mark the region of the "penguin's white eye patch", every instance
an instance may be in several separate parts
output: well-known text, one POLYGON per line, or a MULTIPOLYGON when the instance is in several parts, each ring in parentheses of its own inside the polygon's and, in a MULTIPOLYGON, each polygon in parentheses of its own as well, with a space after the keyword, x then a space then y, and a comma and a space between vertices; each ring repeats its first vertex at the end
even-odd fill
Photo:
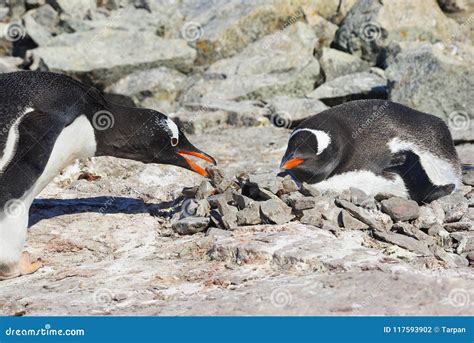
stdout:
POLYGON ((317 142, 317 151, 316 155, 320 155, 329 145, 331 142, 331 137, 325 132, 320 130, 316 130, 307 128, 301 128, 303 129, 298 129, 293 132, 290 137, 290 139, 297 133, 302 131, 306 131, 311 133, 316 136, 317 142))

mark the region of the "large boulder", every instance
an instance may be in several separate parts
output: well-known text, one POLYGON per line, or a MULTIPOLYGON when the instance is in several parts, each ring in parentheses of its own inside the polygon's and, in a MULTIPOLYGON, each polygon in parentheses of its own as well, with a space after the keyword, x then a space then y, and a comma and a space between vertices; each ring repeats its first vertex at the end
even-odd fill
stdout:
POLYGON ((189 72, 193 66, 196 55, 196 51, 187 45, 187 41, 176 39, 163 39, 150 32, 130 31, 128 32, 104 28, 102 29, 60 35, 49 41, 47 46, 37 48, 29 51, 30 57, 36 62, 32 68, 39 67, 52 71, 57 71, 90 79, 95 82, 105 86, 117 81, 125 74, 139 70, 143 70, 162 66, 177 69, 183 72, 189 72))
POLYGON ((23 17, 23 21, 26 31, 32 40, 38 45, 45 45, 52 39, 54 34, 56 30, 54 25, 57 25, 59 21, 58 13, 48 3, 36 9, 31 10, 26 13, 23 17))
POLYGON ((387 81, 379 75, 373 72, 361 72, 352 74, 344 75, 323 84, 307 95, 310 98, 318 99, 329 106, 334 106, 348 101, 355 100, 373 98, 379 98, 383 99, 387 97, 387 91, 386 87, 387 81))
POLYGON ((369 63, 365 61, 354 55, 349 54, 335 49, 327 48, 323 48, 321 56, 319 60, 322 70, 324 73, 326 82, 341 76, 358 72, 367 71, 370 69, 369 63))
POLYGON ((472 48, 468 47, 463 51, 458 51, 457 55, 447 51, 440 46, 424 45, 412 47, 404 50, 395 57, 393 62, 385 72, 389 81, 389 100, 402 103, 415 109, 441 117, 447 122, 454 139, 465 140, 474 140, 474 98, 472 92, 474 88, 474 70, 472 60, 473 53, 472 48))
POLYGON ((219 6, 210 6, 206 3, 196 4, 197 8, 190 13, 182 29, 183 38, 188 40, 194 44, 198 52, 197 64, 208 65, 219 59, 230 57, 243 50, 245 47, 263 37, 276 31, 280 31, 297 21, 304 20, 304 15, 298 7, 287 1, 270 0, 261 2, 241 1, 231 1, 219 3, 219 6))
POLYGON ((183 102, 211 102, 215 99, 228 100, 262 99, 271 97, 280 94, 285 94, 289 96, 301 96, 313 89, 315 83, 319 80, 320 72, 319 63, 313 56, 313 49, 316 39, 314 32, 309 25, 299 22, 280 32, 274 33, 250 45, 236 56, 216 62, 206 72, 205 77, 193 85, 183 96, 183 102))
POLYGON ((464 39, 459 33, 459 25, 453 20, 446 17, 439 7, 435 0, 413 1, 385 1, 361 0, 354 5, 344 20, 336 35, 335 45, 345 51, 357 55, 375 64, 379 54, 385 46, 394 41, 426 41, 431 42, 460 40, 464 39))

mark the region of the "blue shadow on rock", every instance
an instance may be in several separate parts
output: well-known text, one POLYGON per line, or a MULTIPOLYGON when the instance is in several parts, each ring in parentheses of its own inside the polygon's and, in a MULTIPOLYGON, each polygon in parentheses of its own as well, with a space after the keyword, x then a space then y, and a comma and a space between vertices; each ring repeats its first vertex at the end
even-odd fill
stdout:
POLYGON ((150 215, 164 217, 170 217, 172 214, 172 208, 182 200, 181 198, 171 201, 154 204, 146 203, 141 198, 113 197, 102 196, 98 197, 67 199, 36 199, 33 203, 30 209, 29 228, 42 220, 70 214, 92 213, 113 214, 121 213, 130 214, 149 213, 150 215))

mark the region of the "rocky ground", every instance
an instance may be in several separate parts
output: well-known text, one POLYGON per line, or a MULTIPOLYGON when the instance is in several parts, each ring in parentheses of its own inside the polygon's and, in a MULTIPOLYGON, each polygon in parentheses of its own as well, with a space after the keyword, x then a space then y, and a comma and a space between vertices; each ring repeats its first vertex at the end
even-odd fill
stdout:
POLYGON ((32 206, 27 251, 42 258, 46 266, 34 274, 0 283, 0 314, 18 315, 473 315, 473 172, 466 171, 461 191, 424 206, 388 195, 369 197, 355 189, 339 194, 321 194, 305 184, 299 188, 291 180, 276 178, 290 128, 300 119, 346 101, 373 97, 397 101, 444 118, 452 132, 462 163, 473 163, 472 4, 468 1, 403 1, 399 3, 371 1, 263 2, 125 1, 16 1, 8 8, 0 1, 0 73, 21 69, 61 71, 96 86, 118 101, 158 109, 173 116, 197 146, 217 157, 219 166, 210 182, 181 169, 106 157, 77 162, 50 184, 32 206))

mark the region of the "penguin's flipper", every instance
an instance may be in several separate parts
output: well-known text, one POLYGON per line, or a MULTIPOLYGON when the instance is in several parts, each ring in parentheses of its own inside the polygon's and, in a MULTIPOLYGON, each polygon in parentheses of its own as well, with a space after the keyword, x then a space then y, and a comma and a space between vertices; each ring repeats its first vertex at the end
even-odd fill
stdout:
POLYGON ((19 199, 29 190, 42 173, 47 163, 57 138, 66 125, 65 118, 61 116, 50 114, 38 110, 34 110, 26 114, 18 126, 13 149, 11 159, 2 172, 0 180, 0 206, 2 206, 10 199, 15 198, 19 199))

